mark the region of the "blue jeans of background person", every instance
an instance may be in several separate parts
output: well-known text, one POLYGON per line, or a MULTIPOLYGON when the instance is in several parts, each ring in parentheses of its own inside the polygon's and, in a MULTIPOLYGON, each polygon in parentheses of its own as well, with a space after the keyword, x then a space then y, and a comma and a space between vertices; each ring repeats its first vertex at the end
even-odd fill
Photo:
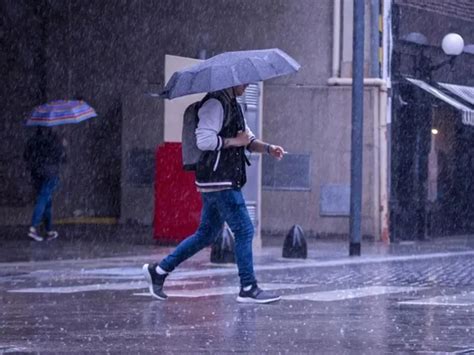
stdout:
POLYGON ((34 183, 37 196, 32 218, 32 224, 36 229, 44 219, 45 227, 46 231, 51 231, 52 227, 52 197, 53 193, 57 186, 59 182, 59 177, 45 177, 43 178, 34 178, 34 183))
POLYGON ((159 265, 165 271, 170 272, 182 262, 195 254, 202 249, 212 244, 218 235, 223 226, 225 220, 234 234, 235 242, 235 253, 241 285, 243 287, 250 285, 256 284, 255 276, 253 266, 252 241, 254 233, 254 228, 248 213, 243 195, 240 189, 231 189, 214 192, 201 193, 203 205, 200 224, 196 232, 192 235, 180 243, 174 251, 163 260, 159 265))

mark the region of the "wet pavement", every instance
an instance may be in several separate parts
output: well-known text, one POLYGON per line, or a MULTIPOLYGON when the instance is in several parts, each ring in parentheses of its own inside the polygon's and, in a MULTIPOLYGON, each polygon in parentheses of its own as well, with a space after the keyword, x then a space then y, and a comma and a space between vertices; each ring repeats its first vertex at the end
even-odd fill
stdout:
POLYGON ((276 353, 367 354, 413 353, 426 354, 451 353, 465 354, 474 352, 474 236, 454 237, 429 241, 387 245, 377 242, 363 242, 361 257, 348 257, 348 243, 344 241, 309 240, 309 259, 282 259, 280 240, 265 240, 265 247, 255 256, 257 276, 262 287, 280 292, 283 298, 280 302, 268 305, 239 304, 235 300, 238 290, 238 281, 235 266, 210 264, 208 249, 186 262, 169 277, 165 286, 170 298, 166 301, 153 300, 148 294, 141 272, 142 263, 160 259, 172 249, 149 242, 131 244, 127 237, 98 239, 79 234, 40 244, 23 239, 3 238, 0 253, 0 353, 135 353, 166 354, 276 353))

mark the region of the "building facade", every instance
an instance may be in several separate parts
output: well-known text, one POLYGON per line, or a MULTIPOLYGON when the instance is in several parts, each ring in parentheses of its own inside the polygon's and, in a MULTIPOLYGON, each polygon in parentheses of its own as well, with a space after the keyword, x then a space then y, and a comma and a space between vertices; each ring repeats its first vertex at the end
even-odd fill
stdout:
POLYGON ((474 4, 469 1, 444 1, 430 0, 424 1, 396 0, 392 9, 393 37, 392 87, 391 162, 391 235, 393 240, 420 239, 440 235, 469 234, 474 232, 473 217, 474 194, 472 172, 474 168, 474 127, 470 117, 474 117, 474 56, 470 44, 474 43, 474 4), (465 44, 464 51, 456 57, 446 56, 441 47, 442 39, 449 33, 457 33, 463 37, 465 44))
MULTIPOLYGON (((270 235, 286 233, 293 224, 300 224, 309 235, 346 235, 349 229, 350 159, 351 137, 352 0, 263 0, 253 1, 241 0, 83 1, 69 0, 1 1, 5 60, 0 70, 7 83, 1 95, 5 104, 1 145, 4 182, 1 193, 0 224, 28 224, 32 201, 21 151, 28 134, 21 122, 33 106, 52 99, 82 97, 100 113, 98 118, 73 127, 61 127, 61 132, 69 141, 69 160, 63 171, 62 186, 57 195, 55 213, 58 218, 71 221, 92 218, 112 218, 120 223, 152 224, 154 203, 153 192, 154 151, 164 140, 163 102, 145 94, 164 86, 164 59, 166 54, 195 58, 204 52, 209 56, 225 51, 277 47, 283 49, 303 65, 297 74, 264 82, 263 94, 263 140, 282 145, 290 153, 279 166, 263 158, 261 231, 270 235)), ((447 24, 429 29, 434 44, 442 33, 460 29, 467 43, 473 43, 470 1, 411 1, 365 0, 365 49, 362 234, 388 241, 390 208, 397 211, 393 217, 412 223, 411 201, 400 208, 400 196, 414 194, 411 190, 403 193, 410 176, 395 176, 394 171, 400 168, 396 152, 412 141, 399 141, 398 106, 391 110, 398 88, 392 88, 391 77, 404 73, 409 65, 404 54, 399 64, 389 65, 393 43, 395 63, 400 50, 399 39, 407 33, 423 28, 434 19, 447 24)), ((463 56, 463 70, 447 73, 459 77, 451 82, 465 83, 473 65, 463 56)), ((400 235, 412 233, 398 229, 400 235)))

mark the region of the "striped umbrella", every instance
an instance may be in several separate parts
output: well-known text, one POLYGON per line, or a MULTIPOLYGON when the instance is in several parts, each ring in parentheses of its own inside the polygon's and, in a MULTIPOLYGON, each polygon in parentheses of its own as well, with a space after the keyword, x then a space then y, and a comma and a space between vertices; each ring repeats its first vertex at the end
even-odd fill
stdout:
POLYGON ((77 123, 97 116, 95 110, 84 101, 80 100, 57 100, 38 106, 34 109, 26 123, 27 126, 44 126, 48 127, 66 124, 77 123))

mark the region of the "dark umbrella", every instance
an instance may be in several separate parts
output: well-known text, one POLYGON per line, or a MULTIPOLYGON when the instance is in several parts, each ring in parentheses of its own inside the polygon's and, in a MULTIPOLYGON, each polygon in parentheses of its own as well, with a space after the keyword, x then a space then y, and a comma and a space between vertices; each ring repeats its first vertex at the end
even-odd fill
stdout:
POLYGON ((241 51, 227 52, 217 55, 202 62, 175 72, 160 95, 161 97, 170 99, 191 94, 216 91, 234 86, 256 82, 276 77, 293 73, 299 70, 300 66, 296 61, 283 51, 277 48, 272 49, 241 51))

